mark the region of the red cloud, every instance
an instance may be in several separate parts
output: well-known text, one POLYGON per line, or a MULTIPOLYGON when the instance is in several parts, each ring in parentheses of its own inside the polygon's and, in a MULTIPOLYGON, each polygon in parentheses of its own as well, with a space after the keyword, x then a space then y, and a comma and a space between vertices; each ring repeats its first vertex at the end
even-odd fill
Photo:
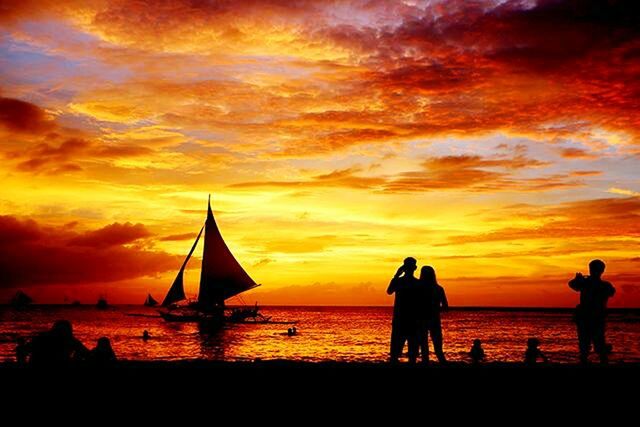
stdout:
POLYGON ((70 231, 68 227, 44 227, 31 220, 25 220, 10 216, 0 216, 0 275, 3 279, 0 286, 8 287, 53 284, 81 284, 110 282, 155 275, 176 268, 180 262, 180 258, 161 251, 155 251, 123 246, 150 234, 142 224, 113 224, 100 229, 80 234, 70 231))
POLYGON ((597 158, 598 156, 583 149, 571 147, 561 149, 560 153, 562 157, 572 159, 588 159, 597 158))
POLYGON ((41 108, 33 104, 20 100, 0 97, 0 126, 12 132, 40 134, 54 129, 54 123, 41 108))

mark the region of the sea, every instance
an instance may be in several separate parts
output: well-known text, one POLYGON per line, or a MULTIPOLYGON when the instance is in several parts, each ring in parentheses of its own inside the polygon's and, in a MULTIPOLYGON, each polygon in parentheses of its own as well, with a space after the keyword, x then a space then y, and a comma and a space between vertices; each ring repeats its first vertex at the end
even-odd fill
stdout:
MULTIPOLYGON (((391 329, 392 307, 262 307, 262 313, 275 321, 297 323, 243 324, 231 324, 214 331, 194 323, 170 323, 163 320, 155 309, 130 305, 112 306, 105 310, 98 310, 93 306, 50 306, 42 305, 20 310, 0 306, 0 361, 14 361, 17 337, 28 338, 51 327, 54 320, 65 319, 71 321, 75 336, 92 349, 99 337, 108 336, 119 359, 146 361, 210 360, 243 361, 286 359, 300 361, 382 362, 388 360, 389 340, 391 329), (296 326, 297 334, 289 337, 286 329, 296 326), (152 337, 146 341, 141 338, 145 329, 152 337)), ((528 337, 537 337, 541 343, 540 348, 552 363, 574 363, 577 359, 577 340, 571 309, 454 308, 442 315, 445 354, 450 361, 469 361, 468 354, 474 339, 480 339, 489 362, 522 362, 528 337)), ((640 310, 611 310, 607 328, 607 340, 613 347, 612 362, 640 362, 640 310)))

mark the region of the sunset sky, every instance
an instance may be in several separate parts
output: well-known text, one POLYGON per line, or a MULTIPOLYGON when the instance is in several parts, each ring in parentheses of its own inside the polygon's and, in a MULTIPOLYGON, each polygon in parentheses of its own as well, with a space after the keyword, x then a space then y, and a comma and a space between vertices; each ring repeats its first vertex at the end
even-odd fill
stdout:
MULTIPOLYGON (((39 302, 62 302, 64 298, 93 302, 102 293, 115 303, 141 303, 148 292, 162 299, 205 220, 208 193, 221 231, 233 254, 261 287, 243 295, 247 303, 373 305, 392 304, 384 290, 406 255, 433 266, 453 305, 574 306, 578 296, 567 287, 567 281, 596 257, 608 263, 605 275, 619 290, 611 306, 640 306, 640 2, 630 1, 294 0, 237 1, 179 0, 0 0, 0 296, 3 301, 22 288, 39 302)), ((197 293, 200 257, 191 260, 185 280, 188 295, 197 293)))

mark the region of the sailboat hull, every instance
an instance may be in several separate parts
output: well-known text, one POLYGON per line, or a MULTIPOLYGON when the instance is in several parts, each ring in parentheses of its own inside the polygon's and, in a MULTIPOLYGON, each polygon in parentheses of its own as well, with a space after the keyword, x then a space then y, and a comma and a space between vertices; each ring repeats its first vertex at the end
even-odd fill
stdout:
POLYGON ((193 311, 181 312, 173 312, 159 311, 160 316, 167 322, 198 323, 217 324, 224 325, 224 317, 216 314, 205 313, 193 311))

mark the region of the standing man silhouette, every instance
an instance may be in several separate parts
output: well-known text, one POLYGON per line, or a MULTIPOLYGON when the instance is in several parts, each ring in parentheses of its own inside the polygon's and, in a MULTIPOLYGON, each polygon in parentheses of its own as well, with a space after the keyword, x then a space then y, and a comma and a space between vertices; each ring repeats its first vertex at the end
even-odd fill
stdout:
POLYGON ((397 363, 406 342, 409 341, 408 345, 409 349, 409 362, 415 363, 417 356, 417 350, 418 328, 415 310, 416 301, 415 294, 418 287, 418 279, 414 277, 414 273, 417 268, 417 261, 414 257, 409 257, 404 260, 403 265, 399 267, 395 275, 388 286, 387 293, 390 295, 395 294, 390 349, 390 362, 397 363))
POLYGON ((601 279, 606 266, 603 261, 596 259, 589 263, 590 276, 584 276, 579 271, 569 283, 570 288, 580 293, 580 302, 576 309, 575 318, 579 343, 581 363, 588 363, 588 356, 593 342, 595 352, 599 355, 601 363, 608 363, 608 351, 605 339, 605 325, 607 300, 615 294, 615 289, 612 284, 601 279))

